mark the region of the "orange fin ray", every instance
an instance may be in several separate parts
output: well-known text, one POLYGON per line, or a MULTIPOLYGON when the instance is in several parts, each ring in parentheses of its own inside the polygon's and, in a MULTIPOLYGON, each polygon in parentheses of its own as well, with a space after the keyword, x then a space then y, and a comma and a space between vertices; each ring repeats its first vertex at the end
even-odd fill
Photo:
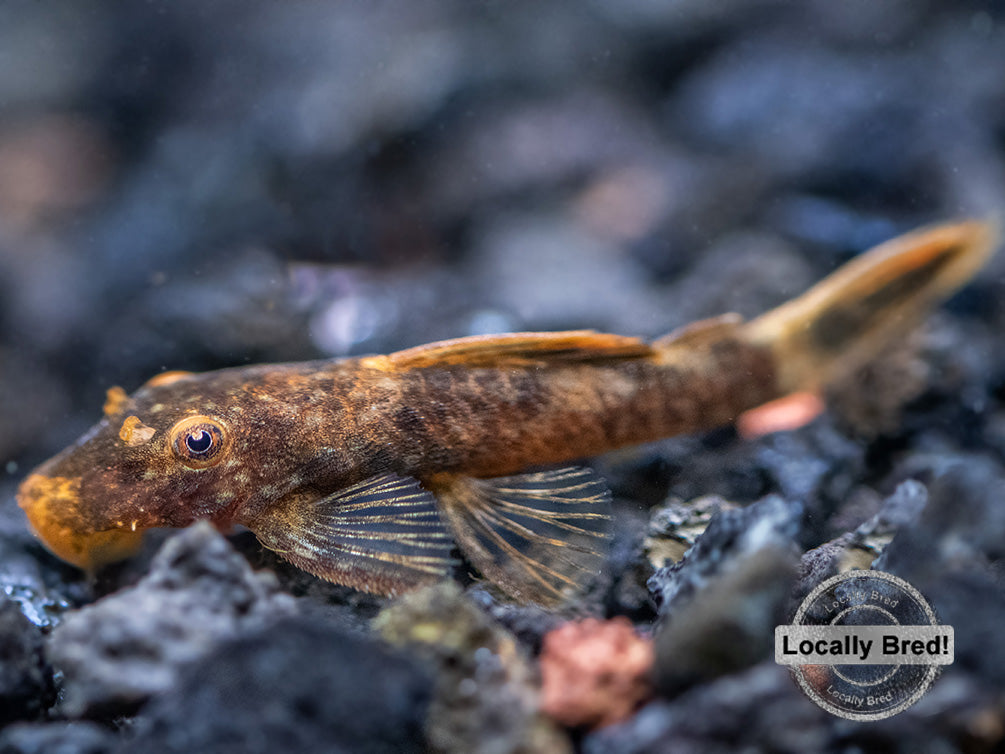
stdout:
POLYGON ((610 511, 610 493, 603 481, 589 468, 566 468, 557 470, 488 479, 440 475, 432 484, 454 533, 466 557, 489 579, 514 598, 552 606, 560 604, 581 591, 603 568, 609 541, 610 511))
POLYGON ((567 362, 593 362, 613 359, 640 358, 653 355, 652 346, 638 338, 597 332, 589 330, 559 332, 530 332, 483 336, 475 336, 437 342, 400 351, 387 356, 368 359, 376 367, 381 360, 393 369, 401 370, 450 365, 461 365, 475 367, 500 367, 560 361, 567 362))

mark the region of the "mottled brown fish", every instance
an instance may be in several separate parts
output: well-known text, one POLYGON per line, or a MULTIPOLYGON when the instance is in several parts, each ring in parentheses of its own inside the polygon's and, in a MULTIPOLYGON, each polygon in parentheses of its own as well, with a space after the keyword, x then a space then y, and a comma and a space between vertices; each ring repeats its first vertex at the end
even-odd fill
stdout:
POLYGON ((799 298, 746 324, 733 315, 702 321, 650 343, 631 337, 581 331, 472 337, 422 346, 384 356, 236 368, 201 374, 171 372, 154 377, 130 397, 118 388, 110 389, 103 419, 74 445, 38 468, 22 483, 17 497, 35 532, 55 555, 88 570, 133 553, 145 528, 182 527, 206 518, 225 530, 237 523, 252 529, 264 545, 317 576, 372 592, 393 594, 442 577, 451 570, 453 543, 482 574, 517 599, 555 604, 587 582, 603 564, 609 518, 609 492, 592 471, 578 467, 531 472, 625 446, 729 423, 737 414, 795 390, 812 390, 865 362, 914 325, 932 307, 970 279, 994 249, 995 233, 988 224, 970 221, 923 230, 895 239, 854 260, 799 298))

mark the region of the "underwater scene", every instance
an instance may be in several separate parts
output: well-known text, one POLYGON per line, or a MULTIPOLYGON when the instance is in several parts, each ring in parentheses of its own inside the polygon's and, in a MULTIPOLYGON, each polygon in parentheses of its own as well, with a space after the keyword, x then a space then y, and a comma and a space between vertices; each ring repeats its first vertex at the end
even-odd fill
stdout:
POLYGON ((1005 748, 1005 258, 1005 11, 985 2, 601 0, 111 3, 5 3, 0 16, 0 754, 160 752, 623 752, 814 751, 991 752, 1005 748))

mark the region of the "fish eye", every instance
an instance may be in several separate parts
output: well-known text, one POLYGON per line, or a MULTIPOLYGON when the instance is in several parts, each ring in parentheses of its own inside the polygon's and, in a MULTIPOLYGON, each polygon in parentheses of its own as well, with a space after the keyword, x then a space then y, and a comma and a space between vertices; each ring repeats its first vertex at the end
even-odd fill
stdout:
POLYGON ((213 445, 213 436, 211 432, 203 429, 197 429, 187 434, 185 438, 185 443, 188 450, 193 454, 197 455, 207 453, 213 445))
POLYGON ((214 419, 202 415, 188 417, 175 424, 170 433, 170 448, 179 461, 190 468, 203 469, 217 464, 223 457, 227 442, 227 436, 221 423, 214 419))

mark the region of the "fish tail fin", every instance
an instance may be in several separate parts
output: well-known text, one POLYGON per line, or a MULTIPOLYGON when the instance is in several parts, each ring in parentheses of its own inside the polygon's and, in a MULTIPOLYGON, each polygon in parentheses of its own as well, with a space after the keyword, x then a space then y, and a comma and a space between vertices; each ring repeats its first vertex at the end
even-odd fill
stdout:
POLYGON ((854 371, 913 328, 931 308, 952 295, 980 270, 997 246, 999 223, 972 220, 924 228, 895 238, 856 258, 799 297, 741 326, 746 341, 771 349, 776 367, 780 393, 817 389, 854 371))

